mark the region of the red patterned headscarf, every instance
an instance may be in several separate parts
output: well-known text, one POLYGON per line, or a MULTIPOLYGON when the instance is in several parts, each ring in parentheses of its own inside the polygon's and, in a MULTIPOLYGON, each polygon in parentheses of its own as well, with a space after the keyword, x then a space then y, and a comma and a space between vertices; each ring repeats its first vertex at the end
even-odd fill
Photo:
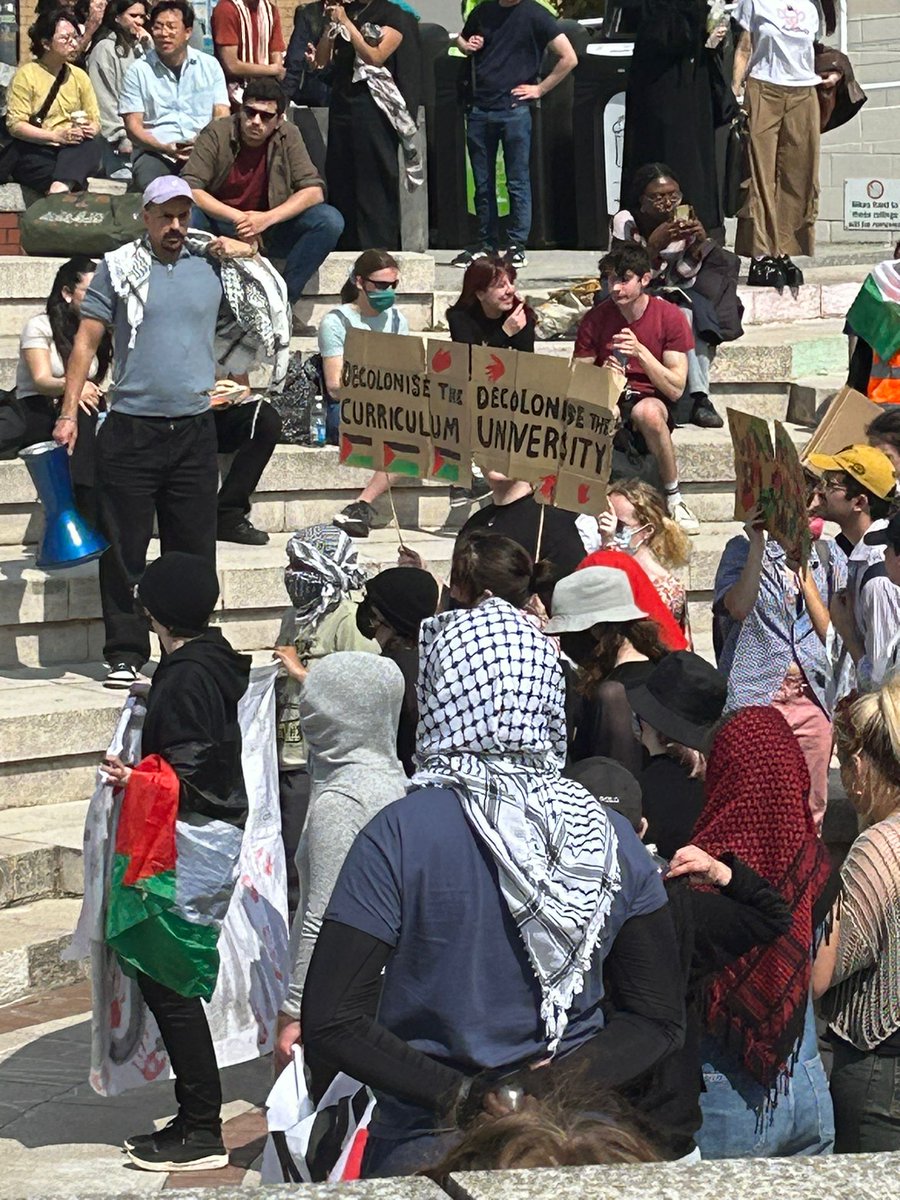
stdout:
POLYGON ((813 906, 830 876, 828 853, 816 834, 808 801, 810 778, 799 743, 782 715, 770 707, 748 707, 739 711, 720 731, 713 743, 706 774, 707 801, 694 829, 693 842, 716 857, 730 851, 781 892, 793 915, 791 930, 768 945, 757 947, 715 976, 706 994, 706 1025, 722 1042, 738 1046, 741 1061, 752 1076, 772 1092, 791 1071, 793 1056, 802 1033, 809 992, 813 938, 813 906))
POLYGON ((662 600, 647 573, 632 556, 618 549, 596 551, 584 559, 578 566, 577 570, 595 566, 612 567, 623 571, 628 578, 635 604, 659 626, 661 642, 669 651, 688 650, 690 646, 683 632, 669 609, 662 600))

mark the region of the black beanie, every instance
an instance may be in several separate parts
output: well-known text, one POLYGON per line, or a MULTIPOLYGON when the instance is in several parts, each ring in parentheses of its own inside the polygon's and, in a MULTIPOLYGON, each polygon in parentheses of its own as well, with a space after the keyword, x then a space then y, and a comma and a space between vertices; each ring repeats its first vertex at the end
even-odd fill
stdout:
POLYGON ((138 596, 142 605, 161 626, 179 631, 200 632, 206 627, 219 598, 219 586, 215 568, 208 560, 196 555, 170 550, 152 563, 145 570, 138 587, 138 596))
POLYGON ((375 605, 386 621, 400 636, 408 638, 416 636, 420 622, 424 619, 434 615, 438 604, 439 592, 437 582, 429 572, 415 567, 396 567, 383 571, 368 581, 365 586, 366 597, 375 605))

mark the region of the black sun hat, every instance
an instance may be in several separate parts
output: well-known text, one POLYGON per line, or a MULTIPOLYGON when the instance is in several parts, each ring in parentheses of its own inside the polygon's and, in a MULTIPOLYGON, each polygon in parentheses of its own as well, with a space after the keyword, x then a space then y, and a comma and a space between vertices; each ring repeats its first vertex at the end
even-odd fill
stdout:
POLYGON ((686 651, 678 651, 666 655, 643 681, 627 689, 628 700, 635 714, 665 737, 691 748, 705 752, 710 734, 721 716, 727 697, 727 683, 724 675, 699 655, 686 651))

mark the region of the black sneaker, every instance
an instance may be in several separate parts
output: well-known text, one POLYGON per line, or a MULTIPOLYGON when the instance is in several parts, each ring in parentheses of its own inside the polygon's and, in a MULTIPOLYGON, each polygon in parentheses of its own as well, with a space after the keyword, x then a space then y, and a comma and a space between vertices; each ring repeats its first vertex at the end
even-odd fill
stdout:
POLYGON ((123 1144, 124 1150, 129 1151, 153 1145, 154 1139, 159 1143, 164 1139, 169 1139, 174 1145, 175 1141, 180 1144, 183 1136, 182 1120, 180 1115, 175 1115, 162 1129, 144 1134, 132 1135, 124 1139, 123 1144))
POLYGON ((724 424, 723 419, 713 405, 708 396, 698 393, 695 397, 690 420, 692 424, 701 428, 713 429, 722 428, 724 424))
POLYGON ((368 538, 377 516, 377 510, 367 502, 360 500, 349 504, 332 518, 332 522, 351 537, 358 538, 368 538))
POLYGON ((481 246, 463 250, 455 257, 451 261, 450 265, 464 269, 478 259, 491 256, 494 252, 489 246, 481 246))
POLYGON ((528 262, 524 247, 516 245, 510 245, 505 254, 505 259, 508 265, 516 269, 520 269, 527 266, 528 262))
POLYGON ((219 523, 217 530, 217 540, 247 545, 263 545, 269 542, 269 534, 256 528, 246 516, 235 522, 219 523))
POLYGON ((752 259, 749 270, 747 282, 748 286, 771 287, 781 290, 787 285, 787 277, 781 262, 771 257, 752 259))
POLYGON ((171 1124, 164 1130, 149 1136, 149 1140, 126 1151, 128 1159, 142 1170, 165 1173, 222 1169, 228 1165, 229 1157, 221 1136, 205 1130, 171 1130, 171 1124))
POLYGON ((804 276, 802 270, 791 260, 789 256, 785 255, 776 261, 781 267, 785 276, 787 285, 791 291, 795 292, 804 284, 804 276))
POLYGON ((110 689, 127 690, 140 678, 138 670, 131 664, 123 662, 109 664, 109 670, 102 686, 110 689))

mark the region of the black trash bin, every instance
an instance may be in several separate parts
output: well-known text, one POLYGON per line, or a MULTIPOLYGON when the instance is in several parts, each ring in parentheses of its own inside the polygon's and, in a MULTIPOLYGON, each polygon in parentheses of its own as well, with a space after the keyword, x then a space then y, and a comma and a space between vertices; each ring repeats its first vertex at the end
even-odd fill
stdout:
POLYGON ((469 58, 445 55, 434 60, 434 101, 432 118, 428 123, 428 166, 430 245, 437 249, 455 249, 472 244, 477 236, 477 226, 474 216, 467 211, 466 172, 465 109, 463 90, 470 67, 469 58))
POLYGON ((628 68, 631 60, 630 47, 614 43, 599 43, 579 59, 579 64, 574 73, 574 93, 572 123, 572 171, 577 199, 577 248, 582 249, 606 249, 609 244, 610 216, 618 210, 625 122, 625 92, 628 68))

